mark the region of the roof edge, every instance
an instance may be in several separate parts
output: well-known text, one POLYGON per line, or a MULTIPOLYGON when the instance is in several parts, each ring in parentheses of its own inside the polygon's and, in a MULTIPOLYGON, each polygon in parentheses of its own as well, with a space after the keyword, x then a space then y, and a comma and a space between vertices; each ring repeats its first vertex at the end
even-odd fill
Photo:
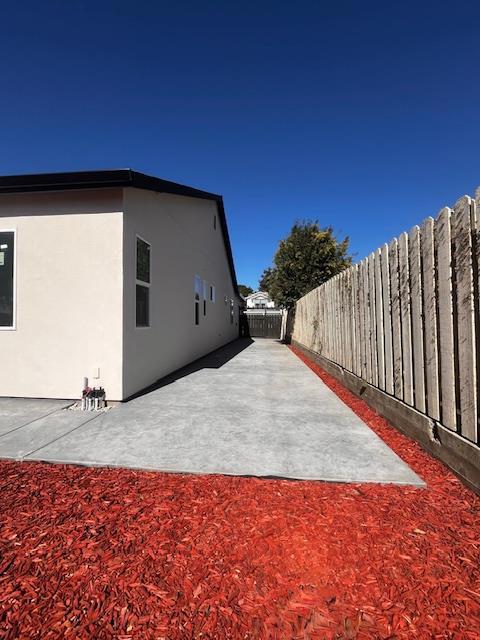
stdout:
POLYGON ((109 188, 124 188, 131 187, 175 195, 211 200, 216 202, 221 224, 222 232, 234 290, 237 296, 240 296, 237 281, 223 200, 220 195, 198 189, 138 172, 128 168, 87 171, 61 172, 0 176, 0 194, 90 189, 109 188))
POLYGON ((129 169, 114 169, 86 171, 43 173, 0 176, 0 193, 30 192, 52 190, 66 190, 88 188, 125 187, 130 186, 156 191, 215 200, 220 197, 219 195, 178 183, 158 178, 129 169))

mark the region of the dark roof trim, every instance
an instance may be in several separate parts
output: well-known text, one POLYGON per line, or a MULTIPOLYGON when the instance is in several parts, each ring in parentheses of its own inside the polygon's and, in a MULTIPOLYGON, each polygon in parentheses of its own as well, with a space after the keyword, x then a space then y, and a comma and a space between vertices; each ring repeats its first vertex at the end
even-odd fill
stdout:
POLYGON ((0 176, 0 193, 81 189, 85 189, 121 187, 136 187, 156 191, 206 199, 218 199, 218 195, 169 181, 164 180, 128 169, 107 170, 71 172, 5 176, 0 176))
POLYGON ((128 169, 117 169, 115 170, 107 170, 4 176, 0 176, 0 193, 16 193, 86 189, 134 187, 158 192, 216 201, 234 290, 239 295, 225 212, 222 196, 169 181, 164 180, 128 169))

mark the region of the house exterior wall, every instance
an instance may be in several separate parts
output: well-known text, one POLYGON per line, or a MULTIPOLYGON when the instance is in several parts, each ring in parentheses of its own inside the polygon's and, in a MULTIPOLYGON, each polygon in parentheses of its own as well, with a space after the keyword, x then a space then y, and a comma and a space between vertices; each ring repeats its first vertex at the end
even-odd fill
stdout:
POLYGON ((238 337, 238 300, 233 288, 217 207, 214 201, 153 192, 127 187, 124 191, 124 228, 123 233, 124 255, 124 329, 123 398, 128 397, 169 373, 238 337), (137 329, 135 312, 136 258, 136 235, 151 244, 150 327, 137 329), (203 290, 200 295, 199 326, 195 326, 194 301, 194 281, 195 275, 207 283, 206 315, 203 314, 203 290), (209 285, 215 285, 215 303, 209 300, 209 285), (234 300, 234 320, 230 323, 230 300, 234 300), (216 215, 216 229, 213 223, 216 215))
POLYGON ((10 396, 62 398, 77 398, 82 389, 82 377, 87 376, 92 386, 105 386, 108 398, 120 398, 122 393, 122 325, 123 267, 122 252, 123 230, 122 211, 123 201, 121 188, 62 192, 0 195, 0 230, 16 230, 16 329, 0 331, 0 396, 10 396), (100 375, 98 379, 92 378, 97 367, 100 375))

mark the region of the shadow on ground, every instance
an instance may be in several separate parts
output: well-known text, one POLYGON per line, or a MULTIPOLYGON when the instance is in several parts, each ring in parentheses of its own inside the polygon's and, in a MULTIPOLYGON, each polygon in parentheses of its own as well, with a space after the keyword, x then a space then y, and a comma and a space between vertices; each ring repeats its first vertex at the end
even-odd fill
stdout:
POLYGON ((148 394, 152 392, 175 382, 176 381, 203 369, 219 369, 237 355, 252 345, 255 342, 249 337, 242 337, 212 352, 206 356, 204 356, 180 369, 160 379, 151 385, 132 395, 124 401, 127 402, 148 394))

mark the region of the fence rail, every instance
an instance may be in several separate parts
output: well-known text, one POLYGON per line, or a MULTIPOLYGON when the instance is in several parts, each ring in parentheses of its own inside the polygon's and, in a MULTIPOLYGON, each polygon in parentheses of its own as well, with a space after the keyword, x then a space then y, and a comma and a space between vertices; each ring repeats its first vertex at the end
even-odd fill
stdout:
POLYGON ((480 322, 480 199, 478 190, 476 199, 464 195, 452 208, 443 208, 435 220, 431 217, 382 247, 363 260, 307 294, 297 302, 293 338, 299 344, 333 362, 379 389, 429 417, 471 442, 479 446, 480 322))

